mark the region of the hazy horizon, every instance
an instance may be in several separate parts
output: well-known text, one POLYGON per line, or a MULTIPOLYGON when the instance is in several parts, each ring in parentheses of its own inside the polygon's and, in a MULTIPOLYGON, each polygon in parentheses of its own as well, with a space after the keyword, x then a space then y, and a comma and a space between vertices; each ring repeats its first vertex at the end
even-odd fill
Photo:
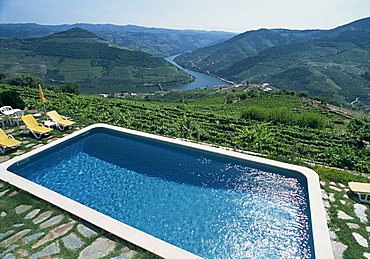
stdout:
POLYGON ((269 0, 205 0, 201 1, 193 0, 186 1, 172 0, 159 0, 155 1, 139 0, 132 2, 113 0, 102 1, 98 0, 83 0, 79 1, 67 0, 62 2, 54 0, 47 1, 35 0, 31 4, 27 1, 0 0, 0 23, 32 23, 52 25, 82 23, 128 25, 134 25, 148 27, 175 29, 212 30, 238 32, 264 28, 307 29, 331 29, 365 17, 369 17, 370 1, 366 0, 327 0, 323 2, 319 0, 302 0, 298 3, 293 0, 282 0, 278 2, 269 0))

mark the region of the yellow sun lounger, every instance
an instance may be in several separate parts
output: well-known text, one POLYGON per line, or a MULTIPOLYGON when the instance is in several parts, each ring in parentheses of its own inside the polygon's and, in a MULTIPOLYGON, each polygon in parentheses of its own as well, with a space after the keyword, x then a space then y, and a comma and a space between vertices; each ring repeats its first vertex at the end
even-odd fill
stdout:
POLYGON ((42 135, 45 135, 51 132, 53 130, 50 128, 48 128, 38 123, 34 117, 30 114, 27 115, 23 116, 22 115, 22 120, 25 124, 26 126, 32 133, 37 139, 40 139, 42 135))
POLYGON ((51 120, 56 123, 56 125, 59 129, 63 131, 65 128, 66 127, 70 126, 74 124, 75 124, 75 122, 67 119, 66 117, 59 115, 54 109, 53 111, 47 112, 48 118, 49 116, 51 120))
POLYGON ((0 153, 4 153, 6 148, 14 148, 18 147, 21 143, 20 141, 13 139, 15 138, 11 135, 7 135, 1 128, 0 131, 0 153))
POLYGON ((363 202, 370 203, 370 183, 351 182, 348 183, 348 184, 351 191, 357 194, 359 198, 359 200, 363 202))

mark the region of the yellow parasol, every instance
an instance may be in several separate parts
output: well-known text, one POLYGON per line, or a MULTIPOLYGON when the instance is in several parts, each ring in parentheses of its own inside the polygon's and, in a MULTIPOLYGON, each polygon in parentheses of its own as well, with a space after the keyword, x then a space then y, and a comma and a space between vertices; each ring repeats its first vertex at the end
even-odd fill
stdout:
POLYGON ((45 103, 47 100, 44 96, 42 88, 40 82, 38 85, 38 89, 40 98, 40 102, 43 103, 45 103))

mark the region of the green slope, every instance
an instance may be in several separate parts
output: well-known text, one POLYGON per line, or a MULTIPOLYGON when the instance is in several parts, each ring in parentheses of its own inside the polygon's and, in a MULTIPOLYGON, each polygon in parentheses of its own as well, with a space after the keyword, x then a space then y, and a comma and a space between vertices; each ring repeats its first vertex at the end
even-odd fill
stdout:
POLYGON ((357 97, 361 98, 363 102, 367 103, 370 96, 370 82, 367 76, 370 68, 368 54, 370 50, 370 34, 363 31, 343 31, 333 37, 293 44, 289 44, 264 50, 256 56, 242 60, 220 72, 221 76, 226 76, 235 80, 247 80, 253 83, 268 82, 280 88, 299 91, 305 91, 314 96, 323 96, 339 102, 351 102, 357 97))
POLYGON ((193 52, 186 53, 176 58, 176 62, 185 67, 200 71, 206 71, 215 74, 224 69, 245 58, 255 56, 262 50, 272 47, 282 45, 293 42, 302 41, 315 37, 320 34, 320 31, 293 31, 281 29, 270 30, 264 29, 253 31, 249 31, 238 35, 228 40, 215 45, 199 49, 193 52))
POLYGON ((58 33, 37 39, 0 39, 0 72, 11 73, 28 73, 40 77, 48 84, 61 84, 67 82, 79 82, 84 92, 120 91, 129 89, 134 90, 157 90, 159 84, 165 87, 190 81, 191 77, 164 60, 139 51, 132 51, 120 48, 109 43, 90 32, 80 29, 73 29, 58 33))
POLYGON ((331 30, 307 31, 272 30, 258 30, 244 33, 222 43, 185 54, 175 60, 183 66, 200 71, 206 71, 236 81, 242 81, 246 80, 252 83, 268 82, 283 89, 305 91, 314 96, 326 97, 332 100, 340 102, 351 102, 358 97, 365 106, 370 106, 370 64, 368 55, 370 50, 370 18, 365 18, 331 30))

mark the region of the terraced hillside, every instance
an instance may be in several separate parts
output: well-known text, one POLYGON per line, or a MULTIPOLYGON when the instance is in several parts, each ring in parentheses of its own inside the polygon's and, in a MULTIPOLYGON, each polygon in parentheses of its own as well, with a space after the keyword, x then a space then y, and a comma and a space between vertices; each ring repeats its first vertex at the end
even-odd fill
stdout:
POLYGON ((82 92, 108 92, 121 91, 130 89, 136 91, 151 91, 158 90, 158 85, 167 86, 189 82, 192 78, 161 58, 155 57, 143 52, 123 49, 113 45, 92 33, 81 29, 73 29, 37 39, 0 39, 0 72, 11 73, 25 73, 37 76, 49 84, 62 84, 66 82, 78 82, 82 88, 82 92))
POLYGON ((210 47, 197 50, 191 53, 187 53, 177 58, 176 62, 185 67, 205 72, 209 72, 237 82, 244 81, 251 83, 260 83, 267 82, 279 88, 306 92, 313 96, 323 97, 341 103, 349 103, 359 98, 365 109, 370 107, 370 67, 369 63, 370 41, 370 17, 331 30, 307 31, 273 30, 262 30, 247 32, 234 37, 227 41, 210 47))

